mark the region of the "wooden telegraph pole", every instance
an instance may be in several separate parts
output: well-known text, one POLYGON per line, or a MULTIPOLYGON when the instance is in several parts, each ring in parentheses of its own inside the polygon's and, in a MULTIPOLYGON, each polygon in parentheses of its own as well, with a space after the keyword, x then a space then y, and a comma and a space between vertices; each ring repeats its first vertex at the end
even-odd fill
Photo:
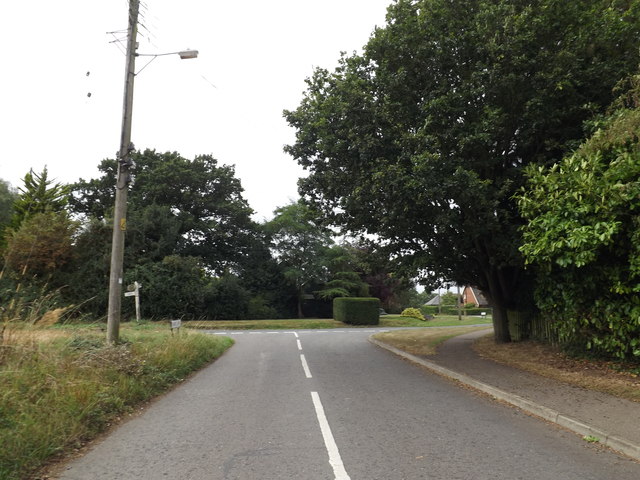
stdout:
POLYGON ((128 185, 130 181, 130 170, 132 163, 130 156, 133 149, 131 142, 131 130, 133 95, 135 72, 135 63, 139 6, 139 0, 129 0, 128 34, 126 50, 126 62, 121 135, 116 186, 116 194, 113 225, 110 279, 109 280, 109 296, 107 322, 107 342, 113 344, 118 342, 122 297, 124 245, 126 226, 127 194, 128 185))

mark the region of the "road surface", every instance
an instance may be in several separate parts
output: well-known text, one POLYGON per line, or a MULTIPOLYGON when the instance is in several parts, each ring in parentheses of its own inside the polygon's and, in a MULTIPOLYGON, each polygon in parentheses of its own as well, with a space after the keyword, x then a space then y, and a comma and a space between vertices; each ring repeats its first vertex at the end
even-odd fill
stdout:
POLYGON ((228 332, 237 342, 223 357, 150 406, 144 413, 121 426, 81 458, 69 464, 58 478, 62 480, 170 479, 191 480, 385 480, 420 479, 441 480, 470 479, 639 480, 640 464, 585 442, 579 437, 463 388, 400 359, 366 341, 373 329, 344 330, 281 332, 228 332))

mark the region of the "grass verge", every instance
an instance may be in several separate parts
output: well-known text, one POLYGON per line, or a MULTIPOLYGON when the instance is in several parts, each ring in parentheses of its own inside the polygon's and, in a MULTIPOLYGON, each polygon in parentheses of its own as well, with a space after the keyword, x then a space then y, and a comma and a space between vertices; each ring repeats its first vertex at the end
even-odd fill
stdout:
MULTIPOLYGON (((332 319, 285 319, 271 320, 267 320, 195 321, 183 322, 186 327, 196 329, 231 330, 250 330, 257 329, 276 330, 285 329, 283 330, 350 328, 361 328, 362 326, 348 325, 332 319)), ((422 321, 415 318, 396 315, 385 315, 380 317, 380 323, 376 327, 433 327, 467 325, 490 324, 492 319, 477 317, 462 317, 462 321, 459 321, 457 316, 440 316, 428 321, 422 321)))
POLYGON ((551 346, 529 341, 525 342, 502 344, 496 344, 491 334, 477 340, 474 345, 474 349, 482 356, 491 360, 540 375, 585 388, 606 393, 640 403, 640 377, 632 369, 627 370, 620 364, 615 362, 582 358, 574 358, 551 346))
POLYGON ((443 342, 453 337, 478 330, 483 329, 487 327, 438 327, 433 328, 414 330, 402 330, 375 334, 373 338, 388 344, 413 355, 434 355, 438 346, 443 342))
POLYGON ((5 330, 0 349, 0 463, 0 479, 15 480, 24 478, 49 461, 90 440, 138 404, 158 395, 196 370, 222 354, 234 342, 229 338, 209 336, 185 331, 173 336, 167 331, 123 329, 121 344, 113 347, 105 346, 104 334, 87 329, 76 329, 68 331, 28 329, 14 332, 5 330))

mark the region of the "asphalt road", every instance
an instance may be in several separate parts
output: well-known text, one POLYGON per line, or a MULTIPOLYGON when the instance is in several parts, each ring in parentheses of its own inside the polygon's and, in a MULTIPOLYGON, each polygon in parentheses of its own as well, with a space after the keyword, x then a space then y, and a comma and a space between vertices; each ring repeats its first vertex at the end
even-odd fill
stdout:
POLYGON ((222 358, 149 407, 144 414, 125 423, 83 457, 68 465, 59 478, 64 480, 169 479, 192 480, 335 480, 468 479, 639 480, 640 464, 582 441, 579 437, 461 387, 402 360, 366 341, 372 330, 346 330, 282 332, 243 332, 232 335, 237 343, 222 358))

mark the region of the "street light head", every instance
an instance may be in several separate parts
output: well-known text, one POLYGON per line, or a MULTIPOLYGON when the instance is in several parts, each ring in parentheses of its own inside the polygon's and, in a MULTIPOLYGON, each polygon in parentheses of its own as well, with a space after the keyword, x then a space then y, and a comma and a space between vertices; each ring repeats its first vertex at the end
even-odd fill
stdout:
POLYGON ((178 52, 179 55, 181 59, 188 59, 197 58, 198 54, 198 50, 191 50, 187 50, 178 52))

